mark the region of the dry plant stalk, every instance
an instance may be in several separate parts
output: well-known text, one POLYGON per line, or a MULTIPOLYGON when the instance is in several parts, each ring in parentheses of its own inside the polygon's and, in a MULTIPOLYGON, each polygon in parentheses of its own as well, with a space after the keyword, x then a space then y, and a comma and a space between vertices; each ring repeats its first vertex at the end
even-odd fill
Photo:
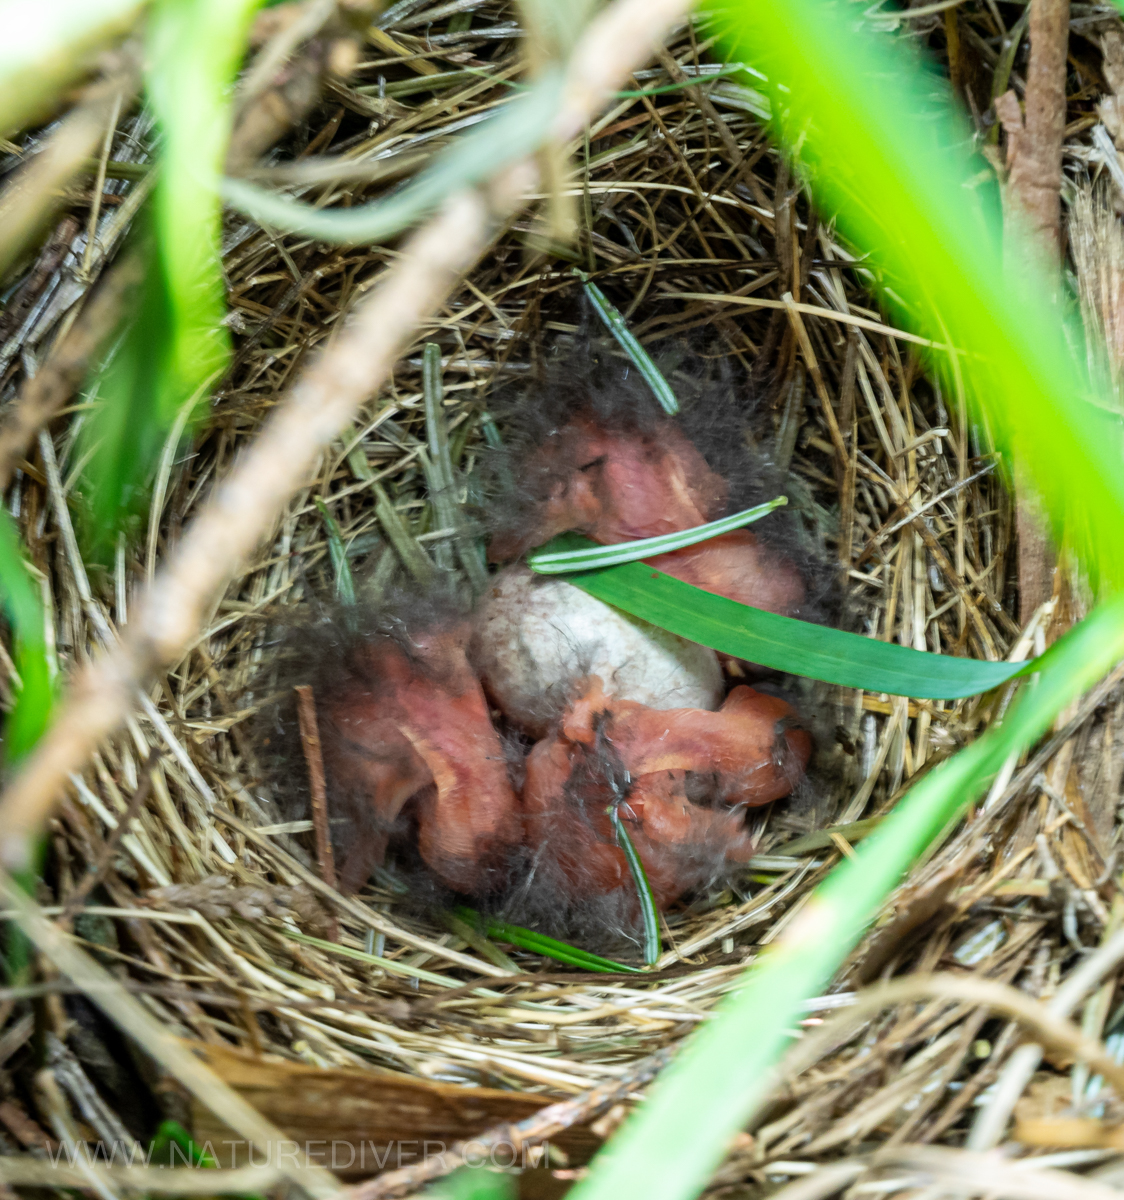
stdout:
POLYGON ((132 796, 124 813, 106 840, 96 860, 87 864, 87 873, 69 898, 60 918, 60 924, 66 926, 83 905, 87 897, 102 880, 123 837, 151 794, 153 783, 153 772, 158 761, 158 754, 154 749, 142 767, 142 777, 132 796))
POLYGON ((1088 334, 1090 374, 1103 379, 1119 402, 1124 402, 1124 229, 1112 206, 1108 188, 1090 185, 1078 188, 1071 210, 1068 231, 1077 280, 1082 319, 1088 334))
MULTIPOLYGON (((1024 120, 1013 90, 996 100, 996 110, 1008 132, 1008 200, 1031 237, 1055 263, 1061 254, 1061 214, 1062 152, 1066 121, 1066 82, 1070 5, 1069 0, 1031 0, 1029 10, 1030 57, 1027 77, 1024 120)), ((1020 619, 1024 625, 1053 592, 1054 556, 1043 528, 1043 519, 1024 480, 1018 479, 1016 513, 1020 602, 1020 619)))
POLYGON ((888 1146, 876 1152, 869 1161, 871 1167, 918 1171, 922 1177, 919 1183, 942 1184, 958 1193, 1002 1195, 1010 1200, 1111 1200, 1118 1190, 1109 1185, 1068 1172, 1046 1168, 1030 1169, 1032 1163, 1015 1164, 998 1153, 982 1153, 935 1145, 888 1146))
MULTIPOLYGON (((833 1048, 846 1042, 881 1009, 922 999, 950 999, 983 1006, 1016 1020, 1054 1048, 1092 1065, 1124 1093, 1124 1069, 1101 1042, 1085 1034, 1051 1007, 1035 1001, 1018 989, 994 980, 947 974, 903 978, 869 988, 854 996, 854 1003, 794 1048, 777 1068, 778 1081, 787 1080, 807 1069, 833 1048)), ((1116 963, 1104 957, 1100 965, 1107 970, 1116 963)))
POLYGON ((204 1172, 195 1167, 173 1169, 155 1166, 90 1165, 78 1167, 29 1156, 0 1157, 0 1184, 10 1187, 31 1187, 49 1190, 71 1188, 87 1191, 100 1187, 102 1195, 113 1195, 115 1187, 141 1193, 156 1192, 172 1196, 202 1196, 265 1193, 277 1185, 282 1178, 281 1172, 270 1166, 254 1166, 230 1169, 212 1169, 204 1172))
POLYGON ((924 1192, 964 1195, 986 1194, 999 1195, 1015 1200, 1108 1200, 1115 1190, 1105 1184, 1066 1172, 1033 1167, 1033 1162, 1012 1161, 997 1154, 973 1152, 945 1146, 903 1145, 885 1147, 865 1156, 849 1158, 822 1168, 772 1193, 776 1200, 824 1200, 858 1182, 869 1172, 891 1171, 896 1179, 906 1173, 901 1182, 902 1189, 915 1188, 924 1192))
MULTIPOLYGON (((318 866, 321 878, 328 887, 336 888, 336 875, 329 823, 328 804, 322 752, 313 689, 309 684, 295 687, 298 699, 298 716, 301 741, 309 776, 311 808, 318 866)), ((333 915, 331 919, 331 940, 338 940, 338 925, 333 915)))

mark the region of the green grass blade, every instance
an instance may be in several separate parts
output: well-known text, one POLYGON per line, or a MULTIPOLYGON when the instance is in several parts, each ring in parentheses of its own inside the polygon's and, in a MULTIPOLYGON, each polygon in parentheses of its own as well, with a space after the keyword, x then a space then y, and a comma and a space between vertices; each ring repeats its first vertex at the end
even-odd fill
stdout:
POLYGON ((382 969, 388 973, 416 979, 447 988, 460 986, 452 980, 419 967, 409 966, 375 954, 365 952, 338 942, 333 942, 311 936, 292 929, 285 928, 279 931, 285 936, 295 941, 310 945, 328 953, 348 958, 382 969))
POLYGON ((457 908, 456 915, 493 938, 578 968, 600 973, 640 973, 641 969, 596 955, 538 932, 483 916, 464 906, 457 908))
MULTIPOLYGON (((614 91, 610 96, 614 99, 634 99, 676 92, 693 87, 708 89, 713 84, 726 78, 745 73, 742 64, 729 64, 679 82, 642 89, 626 89, 614 91)), ((423 91, 432 91, 440 84, 447 85, 465 79, 480 77, 488 78, 492 73, 483 68, 468 67, 461 71, 454 71, 386 85, 383 89, 383 94, 397 98, 423 91)), ((528 91, 528 85, 511 80, 497 80, 499 84, 512 91, 528 91)), ((359 88, 361 92, 375 89, 359 88)))
POLYGON ((743 69, 739 64, 727 64, 718 69, 677 82, 644 89, 631 89, 619 90, 613 93, 614 98, 638 98, 671 93, 693 87, 706 88, 711 84, 728 76, 742 73, 743 69))
POLYGON ((34 746, 49 722, 54 696, 53 671, 46 640, 45 617, 39 594, 21 554, 19 537, 8 514, 0 509, 0 593, 13 634, 14 651, 13 658, 20 677, 14 707, 6 719, 4 737, 4 761, 9 764, 15 762, 34 746))
POLYGON ((629 330, 623 316, 585 272, 573 267, 571 272, 581 281, 586 294, 597 313, 648 384, 664 411, 673 415, 679 412, 679 404, 673 391, 641 344, 629 330))
POLYGON ((660 944, 657 907, 648 877, 642 861, 620 816, 618 804, 612 804, 608 811, 617 841, 625 856, 636 888, 641 911, 644 934, 644 960, 646 965, 653 966, 659 958, 660 944))
POLYGON ((454 549, 458 554, 475 594, 481 594, 488 585, 486 565, 477 547, 467 535, 463 514, 456 496, 457 475, 454 469, 444 406, 444 395, 440 347, 435 343, 425 343, 423 354, 423 396, 426 418, 427 454, 422 460, 434 513, 438 528, 455 530, 454 536, 439 543, 434 550, 434 558, 439 568, 450 569, 454 564, 454 549))
POLYGON ((142 252, 147 262, 125 333, 95 383, 98 405, 80 434, 79 456, 88 456, 82 495, 88 505, 80 520, 85 551, 94 559, 105 562, 116 543, 118 530, 129 515, 137 515, 145 508, 145 483, 159 456, 167 422, 160 412, 160 382, 167 372, 173 334, 173 317, 162 264, 151 229, 151 213, 144 214, 133 250, 142 252))
POLYGON ((721 1005, 716 1016, 701 1028, 581 1182, 570 1192, 571 1200, 687 1200, 702 1190, 733 1136, 767 1098, 772 1084, 771 1069, 791 1042, 790 1024, 802 1001, 824 987, 911 862, 982 789, 1006 758, 1042 735, 1060 710, 1092 685, 1124 655, 1124 598, 1104 603, 1039 659, 1041 674, 1036 686, 1025 686, 1006 718, 979 740, 927 775, 850 859, 839 865, 816 891, 798 918, 750 970, 743 987, 721 1005))
POLYGON ((928 653, 756 609, 704 591, 642 563, 631 563, 569 576, 568 581, 601 600, 647 622, 731 656, 775 669, 848 687, 929 699, 956 699, 984 692, 1035 668, 1032 663, 989 662, 928 653))
POLYGON ((425 407, 427 446, 437 479, 446 492, 452 488, 454 478, 443 408, 444 402, 443 380, 440 348, 436 343, 428 342, 423 347, 423 399, 425 407))
POLYGON ((644 559, 690 546, 758 521, 779 507, 788 504, 787 497, 781 496, 762 505, 686 530, 664 535, 606 546, 595 546, 574 550, 551 550, 547 547, 530 555, 527 561, 529 566, 538 573, 555 574, 601 568, 644 559))
POLYGON ((432 585, 436 574, 433 562, 424 548, 414 537, 388 495, 379 483, 372 481, 372 490, 375 497, 375 509, 384 533, 408 571, 418 583, 426 587, 432 585))
POLYGON ((95 449, 87 468, 91 508, 83 527, 89 554, 104 561, 124 520, 143 511, 148 501, 148 488, 167 435, 184 406, 193 400, 200 407, 228 364, 231 351, 221 262, 221 203, 216 190, 229 138, 231 86, 243 53, 249 22, 260 0, 156 0, 147 25, 147 92, 163 135, 158 179, 142 237, 148 238, 146 276, 131 324, 99 382, 102 405, 84 432, 83 447, 95 449))
POLYGON ((498 113, 436 155, 432 165, 390 197, 350 209, 322 210, 272 193, 241 180, 224 179, 221 193, 229 204, 263 225, 336 244, 359 245, 385 240, 432 212, 454 191, 483 182, 505 166, 534 152, 549 135, 551 121, 561 102, 562 76, 559 70, 549 70, 528 91, 503 106, 498 113))
POLYGON ((335 575, 336 594, 341 603, 352 606, 357 602, 353 578, 347 556, 346 546, 339 525, 332 516, 322 499, 316 498, 315 503, 321 515, 327 534, 329 553, 335 575))
POLYGON ((162 388, 161 408, 168 419, 207 377, 221 370, 229 359, 230 341, 222 321, 226 314, 220 247, 222 212, 217 190, 231 128, 231 87, 244 50, 249 23, 261 0, 158 0, 149 20, 147 90, 164 136, 160 178, 154 200, 155 226, 172 315, 173 340, 162 388))
POLYGON ((154 205, 159 252, 166 279, 174 331, 163 411, 172 414, 203 380, 224 366, 230 354, 229 337, 221 323, 226 313, 220 257, 221 204, 216 191, 229 139, 231 85, 243 55, 250 19, 261 0, 159 0, 149 22, 147 89, 165 138, 154 205))

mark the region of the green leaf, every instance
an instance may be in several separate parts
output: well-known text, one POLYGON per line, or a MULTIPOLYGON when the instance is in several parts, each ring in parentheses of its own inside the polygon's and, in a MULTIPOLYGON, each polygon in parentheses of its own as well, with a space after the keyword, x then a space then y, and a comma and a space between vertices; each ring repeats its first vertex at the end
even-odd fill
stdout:
POLYGON ((664 411, 673 415, 679 412, 679 404, 673 391, 641 344, 629 330, 623 316, 608 299, 596 284, 591 281, 586 273, 575 267, 571 271, 582 283, 587 296, 600 317, 648 384, 664 411))
POLYGON ((95 383, 98 405, 80 433, 79 455, 86 458, 84 496, 89 504, 81 523, 85 551, 94 560, 107 561, 116 543, 118 531, 126 517, 140 515, 146 506, 151 473, 160 455, 163 438, 175 415, 164 411, 163 383, 170 370, 174 321, 163 260, 158 252, 150 212, 143 214, 132 251, 143 253, 146 263, 143 278, 133 303, 128 325, 95 383))
POLYGON ((550 135, 551 121, 561 103, 563 80, 560 70, 550 69, 524 94, 508 102, 493 116, 434 156, 433 164, 391 196, 349 209, 319 209, 264 190, 242 180, 223 179, 222 194, 228 203, 261 224, 335 244, 356 245, 374 243, 390 237, 437 209, 450 193, 481 183, 509 164, 534 152, 550 135))
POLYGON ((515 946, 585 970, 602 973, 641 973, 641 968, 619 963, 593 954, 538 932, 483 916, 464 906, 456 908, 456 915, 479 928, 488 936, 515 946))
POLYGON ((231 86, 243 56, 249 23, 260 0, 158 0, 148 23, 147 91, 164 135, 159 177, 154 200, 154 220, 170 310, 172 338, 166 370, 161 380, 161 410, 169 422, 182 404, 206 379, 222 371, 230 357, 230 338, 222 323, 226 310, 221 262, 222 211, 217 189, 227 148, 231 125, 231 86))
POLYGON ((1041 673, 1036 685, 1025 686, 1006 718, 977 741, 926 776, 858 849, 855 859, 842 862, 816 890, 796 920, 750 969, 742 987, 724 1002, 660 1078, 645 1101, 593 1164, 590 1175, 571 1190, 571 1200, 687 1200, 701 1191, 735 1133, 759 1110, 773 1088, 772 1068, 792 1042, 791 1023, 802 1001, 824 987, 909 865, 982 789, 1006 759, 1044 733, 1060 710, 1087 689, 1124 656, 1124 599, 1118 598, 1099 607, 1038 660, 1041 673))
POLYGON ((601 568, 644 559, 690 546, 758 521, 778 507, 788 505, 787 497, 781 496, 762 505, 682 531, 607 546, 595 545, 585 549, 552 551, 547 547, 528 556, 528 565, 538 573, 557 574, 601 568))
MULTIPOLYGON (((644 563, 630 563, 569 576, 567 581, 624 612, 720 652, 767 667, 848 687, 927 699, 955 699, 987 691, 1016 676, 1036 670, 1035 663, 986 662, 923 652, 753 608, 680 581, 644 563)), ((565 534, 570 545, 590 545, 587 539, 565 534)))
POLYGON ((649 880, 642 861, 620 816, 618 802, 609 806, 608 813, 618 844, 625 856, 636 888, 641 911, 644 934, 644 959, 646 965, 653 966, 659 958, 660 945, 657 908, 649 880))

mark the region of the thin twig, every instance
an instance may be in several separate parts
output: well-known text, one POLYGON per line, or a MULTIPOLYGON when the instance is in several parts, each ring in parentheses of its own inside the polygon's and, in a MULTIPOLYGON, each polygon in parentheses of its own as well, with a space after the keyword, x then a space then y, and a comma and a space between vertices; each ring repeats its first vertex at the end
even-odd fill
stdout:
MULTIPOLYGON (((295 688, 298 699, 298 718, 303 751, 309 775, 310 789, 310 801, 319 873, 325 884, 334 890, 337 885, 329 823, 324 767, 313 689, 310 685, 300 685, 295 688)), ((333 941, 338 941, 339 935, 338 923, 333 913, 330 918, 331 927, 329 937, 333 941)))
POLYGON ((476 973, 502 977, 511 974, 508 970, 486 963, 414 934, 396 925, 375 909, 341 893, 327 884, 266 837, 222 809, 215 809, 214 816, 272 857, 296 877, 343 912, 366 927, 420 951, 446 960, 476 973))
POLYGON ((49 1120, 51 1127, 68 1158, 79 1164, 79 1174, 84 1177, 83 1187, 88 1189, 100 1200, 119 1200, 118 1194, 108 1181, 96 1174, 91 1162, 84 1161, 81 1152, 81 1135, 76 1127, 65 1098, 57 1081, 49 1068, 43 1068, 34 1076, 34 1086, 39 1107, 49 1120))
POLYGON ((84 1166, 73 1166, 65 1162, 56 1165, 44 1159, 20 1156, 0 1157, 0 1182, 7 1185, 59 1189, 66 1188, 89 1189, 95 1184, 112 1185, 132 1192, 187 1196, 238 1195, 268 1192, 282 1179, 282 1173, 274 1166, 251 1166, 233 1169, 165 1168, 154 1166, 136 1166, 108 1165, 93 1161, 85 1164, 85 1156, 80 1153, 76 1157, 84 1166))
POLYGON ((129 104, 139 85, 139 76, 134 66, 88 90, 86 99, 67 116, 49 139, 44 149, 18 170, 0 195, 0 279, 7 273, 64 202, 68 185, 80 174, 88 172, 90 159, 105 134, 107 124, 123 104, 129 104))
POLYGON ((959 1193, 998 1195, 1011 1200, 1112 1200, 1120 1194, 1111 1186, 1067 1172, 1036 1167, 1034 1159, 1013 1161, 998 1153, 980 1153, 943 1146, 905 1145, 883 1148, 870 1157, 871 1166, 919 1171, 930 1178, 917 1182, 921 1184, 931 1181, 953 1185, 949 1190, 959 1193))

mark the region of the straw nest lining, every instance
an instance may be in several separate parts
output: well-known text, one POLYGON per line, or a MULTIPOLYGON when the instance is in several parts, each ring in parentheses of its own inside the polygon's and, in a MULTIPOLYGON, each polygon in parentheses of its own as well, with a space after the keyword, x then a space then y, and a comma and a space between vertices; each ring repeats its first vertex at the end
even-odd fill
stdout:
MULTIPOLYGON (((573 331, 580 293, 571 260, 591 271, 645 345, 706 332, 705 353, 727 359, 776 458, 791 469, 790 500, 838 562, 850 619, 867 634, 934 651, 1003 658, 1020 637, 1011 612, 1012 505, 961 403, 925 378, 912 340, 883 333, 862 275, 763 136, 755 95, 723 81, 619 101, 591 129, 571 187, 581 231, 569 250, 550 246, 540 217, 516 220, 452 299, 288 510, 273 540, 228 591, 191 654, 150 691, 151 702, 104 748, 61 805, 51 828, 50 883, 74 928, 182 1036, 323 1065, 375 1066, 433 1079, 565 1096, 626 1074, 630 1064, 689 1033, 799 911, 812 888, 915 777, 976 735, 994 715, 995 699, 944 703, 808 688, 828 734, 818 748, 820 785, 811 804, 777 803, 761 815, 759 856, 739 894, 708 895, 668 917, 659 968, 651 977, 560 977, 557 965, 406 915, 393 892, 368 886, 357 899, 368 919, 315 893, 307 837, 275 805, 249 727, 270 696, 255 690, 279 620, 336 585, 320 500, 341 528, 354 574, 371 592, 448 565, 427 484, 420 351, 425 340, 441 346, 448 434, 467 490, 485 438, 481 418, 497 388, 530 375, 550 341, 573 331), (137 819, 106 859, 112 832, 139 792, 137 819), (95 891, 79 894, 91 866, 101 871, 95 891), (331 915, 339 921, 339 945, 325 941, 331 915)), ((883 974, 953 965, 1039 991, 1108 923, 1123 702, 1105 686, 1056 735, 1047 779, 1042 754, 995 786, 987 804, 912 875, 838 977, 842 993, 883 974)), ((75 449, 84 406, 55 428, 8 494, 55 617, 51 632, 63 665, 99 644, 98 620, 126 621, 129 596, 315 349, 395 254, 390 248, 331 249, 230 219, 224 255, 237 357, 191 454, 164 457, 149 530, 121 547, 114 572, 87 579, 66 523, 64 498, 80 472, 75 449)), ((959 1128, 1015 1043, 1016 1028, 965 1001, 891 1010, 791 1088, 786 1109, 731 1158, 721 1178, 733 1182, 767 1160, 817 1157, 873 1140, 932 1141, 959 1128)), ((482 3, 453 31, 417 12, 390 26, 347 83, 338 82, 280 155, 285 162, 328 154, 356 163, 429 151, 501 100, 520 67, 519 31, 506 7, 482 3)), ((45 253, 63 264, 26 280, 2 356, 9 392, 44 352, 75 296, 84 239, 65 220, 45 253)), ((706 81, 705 28, 676 38, 673 75, 706 81)), ((112 158, 142 162, 147 124, 137 117, 121 130, 112 158)), ((143 184, 120 181, 105 230, 143 184)), ((659 65, 636 79, 646 89, 677 81, 659 65)), ((327 203, 345 188, 315 191, 327 203)))

